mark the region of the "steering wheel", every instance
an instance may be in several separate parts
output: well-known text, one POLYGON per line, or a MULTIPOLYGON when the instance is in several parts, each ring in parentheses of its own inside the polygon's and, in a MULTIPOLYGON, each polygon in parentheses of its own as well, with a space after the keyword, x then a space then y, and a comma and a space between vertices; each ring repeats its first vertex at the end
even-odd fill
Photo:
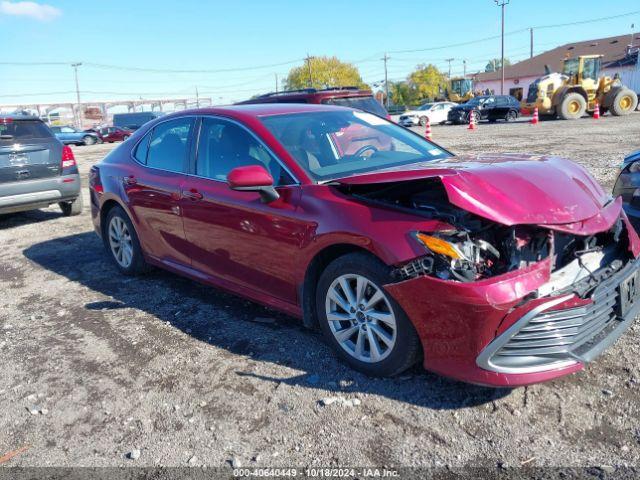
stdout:
POLYGON ((372 151, 371 156, 379 151, 379 149, 372 145, 365 145, 357 150, 354 154, 354 156, 363 156, 364 153, 370 150, 372 151))

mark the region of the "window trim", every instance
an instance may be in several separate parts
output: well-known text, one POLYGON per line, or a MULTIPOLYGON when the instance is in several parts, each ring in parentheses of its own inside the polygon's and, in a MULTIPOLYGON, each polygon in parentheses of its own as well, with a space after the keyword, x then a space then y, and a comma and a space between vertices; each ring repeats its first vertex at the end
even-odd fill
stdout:
POLYGON ((195 115, 185 115, 167 118, 155 124, 144 134, 140 140, 138 140, 130 151, 130 158, 139 165, 155 170, 182 175, 186 175, 185 166, 189 168, 191 157, 193 138, 193 131, 190 132, 186 151, 187 151, 187 157, 183 162, 183 171, 179 172, 174 171, 151 166, 147 165, 150 141, 150 140, 156 128, 160 125, 171 121, 184 119, 188 118, 193 119, 193 126, 196 127, 199 116, 195 115), (138 147, 145 138, 147 141, 147 154, 145 158, 145 163, 142 163, 135 157, 134 152, 136 152, 138 147))
POLYGON ((200 143, 200 137, 202 129, 202 120, 205 118, 210 118, 215 120, 219 120, 233 124, 241 128, 255 139, 276 161, 287 173, 292 178, 293 182, 281 185, 274 185, 274 188, 300 186, 302 182, 292 173, 290 169, 256 134, 243 124, 232 118, 220 115, 210 114, 198 116, 196 136, 192 150, 192 155, 190 159, 188 171, 185 175, 193 177, 227 184, 227 180, 221 180, 213 178, 201 176, 196 174, 197 168, 197 160, 198 150, 200 143))

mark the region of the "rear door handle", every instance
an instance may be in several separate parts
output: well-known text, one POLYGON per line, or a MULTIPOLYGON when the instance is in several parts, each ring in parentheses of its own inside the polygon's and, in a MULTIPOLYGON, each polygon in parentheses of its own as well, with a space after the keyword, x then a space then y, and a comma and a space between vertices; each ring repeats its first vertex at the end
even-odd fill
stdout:
POLYGON ((191 188, 191 189, 183 191, 183 197, 188 198, 193 201, 197 201, 203 199, 203 195, 196 189, 195 188, 191 188))
POLYGON ((123 183, 128 186, 135 185, 137 184, 137 180, 135 176, 131 175, 123 178, 123 183))

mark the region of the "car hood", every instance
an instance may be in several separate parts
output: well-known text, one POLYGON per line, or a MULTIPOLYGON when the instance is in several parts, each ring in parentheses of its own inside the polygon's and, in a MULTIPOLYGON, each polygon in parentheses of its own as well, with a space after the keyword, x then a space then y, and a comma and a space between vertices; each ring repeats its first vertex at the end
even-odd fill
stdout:
POLYGON ((474 109, 480 108, 480 105, 476 105, 472 106, 471 105, 461 104, 463 105, 458 105, 451 108, 450 111, 466 111, 476 108, 474 109))
POLYGON ((427 178, 439 178, 444 186, 450 202, 460 208, 505 225, 525 224, 554 225, 573 224, 563 230, 579 231, 578 223, 590 219, 603 217, 590 224, 595 227, 611 223, 613 218, 619 216, 620 204, 611 198, 584 168, 566 159, 550 156, 511 154, 481 154, 459 156, 343 178, 334 182, 345 185, 359 185, 409 181, 427 178))

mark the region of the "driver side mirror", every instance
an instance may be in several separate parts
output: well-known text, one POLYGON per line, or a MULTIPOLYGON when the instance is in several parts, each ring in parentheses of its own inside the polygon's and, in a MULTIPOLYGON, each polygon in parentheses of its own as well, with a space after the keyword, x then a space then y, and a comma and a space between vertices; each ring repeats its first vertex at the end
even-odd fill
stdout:
POLYGON ((273 185, 274 181, 270 173, 262 165, 251 165, 233 168, 227 176, 227 183, 230 189, 238 191, 254 191, 259 193, 263 203, 269 203, 278 199, 279 195, 273 185))

